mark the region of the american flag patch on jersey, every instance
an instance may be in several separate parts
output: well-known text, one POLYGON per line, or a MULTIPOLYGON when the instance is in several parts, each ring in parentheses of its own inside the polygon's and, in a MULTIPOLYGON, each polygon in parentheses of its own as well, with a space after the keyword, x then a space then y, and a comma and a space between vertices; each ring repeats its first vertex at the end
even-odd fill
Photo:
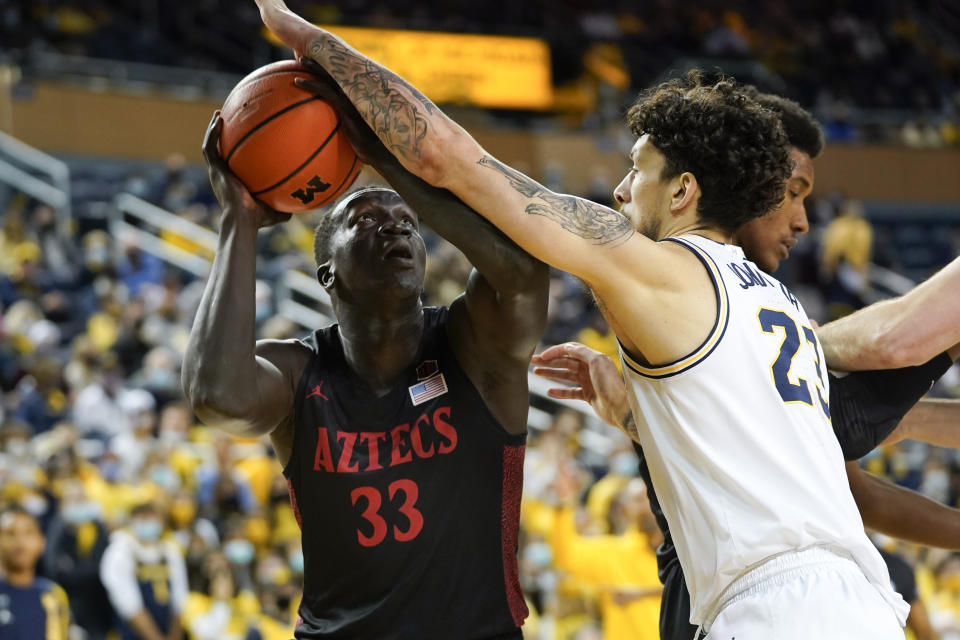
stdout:
POLYGON ((448 389, 443 373, 438 374, 424 381, 409 387, 410 394, 414 407, 427 401, 447 393, 448 389))

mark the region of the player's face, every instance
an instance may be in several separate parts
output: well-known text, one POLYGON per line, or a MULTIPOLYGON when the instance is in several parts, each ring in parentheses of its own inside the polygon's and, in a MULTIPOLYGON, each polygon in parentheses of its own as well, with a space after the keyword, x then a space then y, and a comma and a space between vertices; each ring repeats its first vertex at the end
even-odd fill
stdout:
POLYGON ((790 154, 795 166, 787 183, 784 199, 777 208, 766 215, 752 220, 741 227, 735 235, 735 242, 742 247, 747 258, 756 263, 760 268, 769 273, 776 271, 780 262, 788 257, 791 250, 809 229, 804 202, 812 190, 814 182, 814 174, 813 163, 809 155, 791 146, 790 154))
POLYGON ((670 182, 661 178, 666 160, 656 148, 649 135, 645 134, 634 143, 630 156, 632 167, 614 191, 614 197, 620 206, 620 212, 629 219, 634 229, 653 240, 661 239, 664 216, 669 213, 670 191, 670 182))
POLYGON ((348 290, 357 291, 373 287, 395 286, 404 289, 420 289, 423 285, 426 255, 425 245, 420 234, 418 216, 399 196, 391 192, 375 192, 371 195, 359 196, 345 208, 333 239, 333 252, 338 277, 348 290))
POLYGON ((44 549, 44 539, 36 521, 32 517, 19 513, 7 513, 0 517, 0 559, 7 570, 14 571, 32 570, 44 549))

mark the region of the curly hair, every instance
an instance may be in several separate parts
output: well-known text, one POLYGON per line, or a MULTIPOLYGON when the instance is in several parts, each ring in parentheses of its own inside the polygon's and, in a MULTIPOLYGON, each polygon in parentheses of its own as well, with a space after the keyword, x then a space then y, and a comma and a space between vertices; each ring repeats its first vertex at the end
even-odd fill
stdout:
MULTIPOLYGON (((824 137, 820 126, 810 113, 793 100, 773 94, 756 91, 756 95, 749 95, 763 107, 775 113, 780 119, 790 145, 798 149, 812 158, 816 158, 821 153, 824 146, 824 137)), ((747 85, 747 89, 753 88, 747 85)))
POLYGON ((701 190, 697 213, 703 222, 731 233, 747 221, 765 214, 782 202, 786 182, 792 170, 784 129, 777 115, 761 106, 730 78, 724 78, 712 85, 704 84, 699 71, 690 71, 685 76, 667 81, 644 91, 628 111, 627 124, 637 137, 648 134, 656 148, 664 155, 666 162, 661 178, 671 178, 687 171, 695 175, 701 190))

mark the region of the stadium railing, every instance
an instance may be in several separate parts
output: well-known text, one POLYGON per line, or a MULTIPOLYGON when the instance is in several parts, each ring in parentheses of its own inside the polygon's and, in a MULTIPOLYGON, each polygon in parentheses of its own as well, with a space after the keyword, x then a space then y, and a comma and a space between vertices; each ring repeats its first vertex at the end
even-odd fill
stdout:
POLYGON ((56 211, 59 231, 67 236, 72 232, 72 221, 70 183, 70 172, 66 163, 35 148, 5 133, 0 130, 0 181, 51 207, 56 211))

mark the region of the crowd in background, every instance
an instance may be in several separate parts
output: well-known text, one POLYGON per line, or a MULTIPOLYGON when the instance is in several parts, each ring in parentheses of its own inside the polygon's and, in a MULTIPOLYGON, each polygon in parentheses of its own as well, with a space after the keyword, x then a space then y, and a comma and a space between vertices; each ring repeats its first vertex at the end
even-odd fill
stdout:
MULTIPOLYGON (((18 504, 37 517, 48 540, 38 569, 66 590, 77 628, 98 639, 131 606, 109 568, 123 544, 163 544, 183 561, 184 598, 172 594, 189 639, 288 640, 296 617, 303 567, 299 531, 280 469, 266 440, 238 440, 197 424, 179 389, 180 362, 205 282, 140 249, 132 238, 111 235, 98 208, 116 192, 128 192, 215 231, 219 212, 203 173, 174 156, 163 167, 75 170, 73 235, 65 235, 54 210, 0 185, 0 508, 18 504)), ((581 91, 590 107, 575 119, 576 127, 621 131, 622 104, 682 57, 734 61, 740 77, 772 90, 786 90, 820 117, 830 142, 885 141, 920 147, 960 145, 960 18, 936 1, 698 2, 520 2, 466 3, 348 0, 331 5, 303 0, 288 4, 317 23, 538 36, 550 42, 557 93, 581 91), (883 118, 888 109, 907 117, 883 118)), ((655 638, 659 597, 654 550, 659 541, 627 437, 540 399, 529 432, 519 557, 522 583, 532 609, 525 637, 541 639, 655 638)), ((262 37, 254 2, 163 3, 138 0, 12 0, 0 6, 0 58, 25 66, 42 51, 242 73, 272 59, 278 53, 262 37)), ((921 279, 960 252, 960 234, 922 230, 925 263, 909 263, 889 228, 869 219, 860 203, 833 194, 808 202, 811 229, 780 272, 816 320, 830 320, 874 300, 870 271, 876 263, 921 279)), ((256 307, 260 338, 302 338, 309 329, 278 313, 279 276, 294 269, 313 274, 313 215, 300 215, 259 235, 256 307)), ((955 452, 907 442, 876 450, 861 462, 869 470, 954 507, 960 507, 960 458, 955 452)), ((878 536, 877 545, 898 552, 914 568, 919 594, 941 639, 960 640, 960 554, 912 547, 878 536)), ((573 339, 615 356, 616 342, 582 285, 568 274, 551 274, 547 345, 573 339)), ((455 248, 426 232, 429 252, 424 302, 446 305, 463 290, 470 266, 455 248)), ((935 395, 960 397, 960 374, 955 367, 933 389, 935 395)), ((192 239, 154 228, 165 241, 210 258, 192 239)), ((609 205, 609 194, 599 189, 586 195, 609 205)), ((497 114, 529 123, 530 114, 497 114)), ((548 175, 536 177, 561 189, 548 175)))
MULTIPOLYGON (((101 219, 80 218, 73 238, 58 232, 53 210, 13 191, 4 192, 0 250, 0 505, 20 504, 38 517, 49 540, 39 571, 62 584, 73 604, 75 620, 94 633, 122 607, 101 579, 103 557, 115 530, 136 538, 143 530, 135 509, 152 504, 162 526, 151 534, 173 544, 184 560, 188 593, 182 605, 184 627, 190 638, 280 638, 289 633, 298 603, 302 566, 299 532, 278 463, 265 440, 239 440, 199 425, 182 398, 179 367, 204 282, 139 249, 131 240, 106 233, 101 219)), ((625 630, 654 629, 660 600, 653 552, 659 540, 641 485, 632 481, 638 464, 626 436, 586 422, 584 414, 540 402, 553 417, 531 424, 526 466, 520 559, 522 580, 533 613, 526 632, 533 638, 618 638, 625 630)), ((810 204, 812 227, 783 274, 820 321, 848 312, 868 300, 867 276, 876 245, 873 231, 857 202, 828 197, 810 204)), ((260 234, 256 311, 259 335, 274 338, 302 337, 308 331, 277 312, 277 278, 289 268, 312 272, 312 227, 318 215, 308 213, 260 234)), ((864 462, 868 469, 952 506, 960 506, 960 456, 911 442, 874 451, 864 462)), ((133 170, 116 185, 214 230, 218 211, 201 172, 174 158, 160 171, 133 170)), ((579 281, 556 271, 551 276, 549 326, 543 345, 576 339, 614 356, 617 344, 579 281)), ((943 638, 960 637, 960 555, 900 546, 917 571, 919 587, 943 638)), ((426 231, 429 248, 425 302, 445 305, 463 290, 470 266, 456 249, 426 231)), ((960 375, 953 369, 933 392, 960 396, 960 375)), ((156 229, 173 243, 190 241, 156 229)))
MULTIPOLYGON (((796 100, 820 117, 830 142, 880 141, 922 147, 960 145, 960 17, 953 4, 939 0, 864 0, 750 3, 743 0, 712 0, 694 3, 667 0, 645 3, 618 0, 596 4, 585 0, 469 3, 356 0, 333 3, 291 0, 290 7, 317 23, 406 29, 531 36, 545 39, 550 48, 558 104, 570 107, 581 116, 572 120, 578 126, 597 126, 618 118, 625 100, 669 71, 683 71, 691 58, 702 68, 719 70, 796 100)), ((22 66, 28 79, 40 54, 47 52, 243 74, 276 58, 279 52, 263 38, 255 3, 220 0, 169 3, 152 0, 10 0, 0 12, 0 58, 22 66)))

